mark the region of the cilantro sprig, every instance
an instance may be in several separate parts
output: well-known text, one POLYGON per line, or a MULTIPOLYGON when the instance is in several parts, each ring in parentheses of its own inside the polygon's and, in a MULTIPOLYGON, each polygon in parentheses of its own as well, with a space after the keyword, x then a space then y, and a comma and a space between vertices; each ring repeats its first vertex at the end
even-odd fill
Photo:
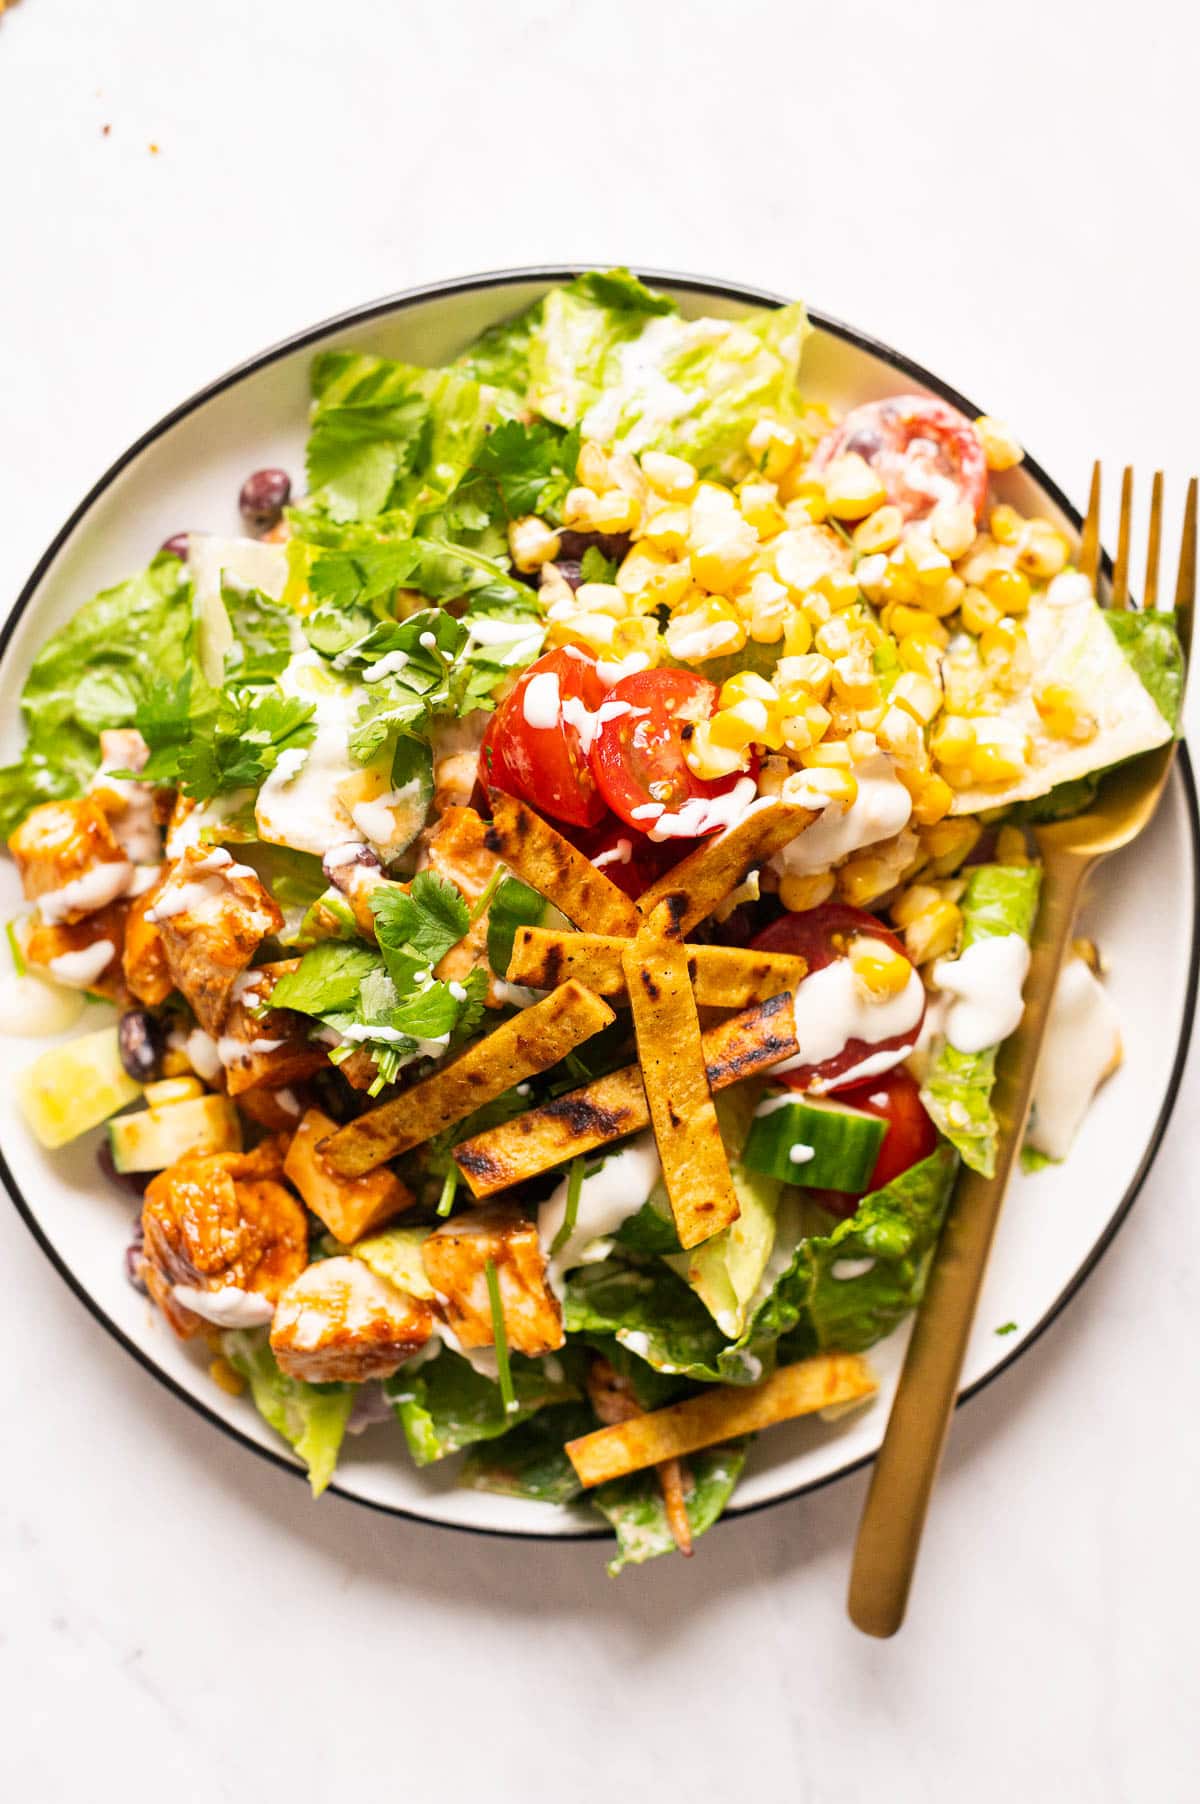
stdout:
POLYGON ((150 749, 150 757, 139 775, 145 781, 176 784, 188 796, 200 802, 244 788, 259 788, 284 753, 309 747, 316 733, 313 704, 281 693, 276 686, 217 691, 202 682, 197 684, 190 669, 176 682, 157 683, 138 704, 134 721, 150 749))

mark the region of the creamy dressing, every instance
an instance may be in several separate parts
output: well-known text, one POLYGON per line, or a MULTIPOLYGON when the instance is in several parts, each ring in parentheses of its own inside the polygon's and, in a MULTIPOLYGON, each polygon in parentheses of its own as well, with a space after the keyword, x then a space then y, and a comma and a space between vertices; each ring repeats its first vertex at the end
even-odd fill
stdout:
POLYGON ((525 723, 536 730, 550 730, 558 725, 561 715, 561 701, 558 675, 552 671, 544 671, 532 676, 524 690, 522 700, 522 712, 525 723))
POLYGON ((85 1006, 85 998, 81 990, 64 988, 49 981, 33 970, 23 976, 5 969, 0 975, 0 1036, 37 1038, 63 1032, 75 1025, 85 1006))
MULTIPOLYGON (((120 805, 114 812, 105 810, 115 840, 130 862, 142 865, 156 864, 162 857, 162 838, 155 816, 154 790, 152 785, 110 775, 105 765, 101 765, 92 781, 91 790, 116 799, 120 805)), ((120 762, 112 768, 124 768, 120 762)))
POLYGON ((674 657, 682 661, 702 661, 712 656, 739 637, 743 629, 734 621, 719 621, 711 624, 702 625, 686 632, 676 632, 671 635, 671 650, 674 657))
POLYGON ((401 649, 396 649, 364 668, 362 672, 362 681, 366 684, 372 684, 404 670, 409 661, 409 654, 401 649))
POLYGON ((831 1277, 837 1281, 848 1281, 864 1276, 874 1269, 876 1262, 872 1257, 836 1259, 829 1268, 831 1277))
MULTIPOLYGON (((696 797, 686 801, 678 811, 670 813, 663 811, 660 804, 653 804, 659 811, 649 829, 649 839, 659 842, 672 838, 693 838, 721 830, 727 830, 740 823, 756 805, 756 784, 753 777, 746 776, 739 779, 732 789, 721 795, 709 797, 696 797)), ((631 811, 640 817, 646 813, 645 807, 631 811)))
POLYGON ((566 697, 561 704, 561 717, 563 721, 573 726, 579 735, 580 749, 584 756, 589 755, 600 728, 608 722, 631 714, 644 715, 649 711, 645 709, 634 709, 630 703, 623 701, 604 702, 594 712, 588 709, 579 697, 566 697))
POLYGON ((1036 1078, 1028 1140, 1038 1150, 1056 1161, 1065 1158, 1098 1087, 1121 1061, 1122 1047, 1118 1013, 1111 999, 1084 959, 1074 955, 1063 966, 1049 1011, 1043 1048, 1036 1078))
POLYGON ((210 1323, 226 1329, 247 1329, 267 1325, 273 1320, 274 1306, 266 1297, 232 1286, 211 1290, 177 1284, 172 1286, 172 1295, 175 1301, 210 1323))
POLYGON ((351 820, 338 795, 338 786, 350 778, 362 778, 362 767, 352 760, 348 745, 362 701, 354 685, 338 682, 315 651, 298 649, 278 679, 284 694, 314 704, 315 735, 301 764, 293 767, 285 753, 260 789, 254 810, 259 836, 269 842, 322 857, 327 847, 347 841, 351 820))
POLYGON ((219 1063, 227 1067, 244 1061, 253 1056, 264 1056, 282 1047, 286 1042, 282 1039, 258 1038, 247 1043, 231 1035, 222 1035, 215 1044, 219 1063))
POLYGON ((205 1081, 212 1082, 223 1068, 216 1040, 204 1030, 196 1028, 187 1035, 184 1045, 185 1054, 197 1075, 205 1081))
POLYGON ((253 799, 253 790, 240 789, 225 796, 216 798, 193 808, 169 830, 166 843, 166 856, 173 861, 182 857, 186 850, 200 847, 205 830, 216 836, 231 818, 250 805, 253 799))
POLYGON ((565 1245, 555 1254, 550 1250, 566 1219, 569 1180, 564 1179, 538 1211, 538 1238, 547 1261, 546 1276, 548 1285, 560 1302, 563 1298, 565 1274, 571 1268, 587 1261, 588 1250, 593 1242, 610 1240, 622 1223, 642 1207, 662 1173, 652 1133, 636 1135, 620 1152, 606 1159, 597 1170, 583 1177, 574 1227, 565 1245))
POLYGON ((36 899, 43 920, 50 925, 61 923, 68 914, 85 914, 97 911, 127 893, 134 876, 134 865, 126 860, 118 860, 95 865, 56 890, 47 892, 36 899))
MULTIPOLYGON (((856 978, 850 959, 840 958, 802 980, 795 992, 795 1021, 799 1051, 773 1068, 777 1073, 821 1063, 839 1054, 851 1039, 870 1044, 911 1035, 910 1043, 869 1055, 854 1071, 862 1076, 875 1075, 901 1062, 910 1053, 925 1004, 925 990, 915 969, 899 994, 881 999, 870 996, 856 978)), ((849 1072, 833 1080, 839 1088, 851 1081, 849 1072)))
POLYGON ((1010 934, 977 940, 955 960, 939 959, 932 969, 933 982, 947 999, 944 1028, 947 1041, 962 1053, 977 1053, 1002 1042, 1018 1027, 1024 1008, 1021 991, 1030 963, 1030 948, 1020 935, 1010 934))
POLYGON ((173 882, 167 885, 147 913, 146 919, 157 924, 183 913, 191 913, 202 919, 213 912, 213 905, 220 903, 225 893, 225 886, 222 876, 214 874, 197 881, 173 882))
MULTIPOLYGON (((912 799, 885 754, 878 752, 855 765, 853 771, 858 787, 855 801, 850 806, 819 796, 823 811, 820 817, 771 859, 780 875, 803 875, 826 871, 853 853, 896 836, 908 823, 912 809, 912 799)), ((804 805, 812 805, 807 793, 794 797, 804 805)), ((786 800, 794 799, 789 791, 786 800)))
POLYGON ((616 863, 624 864, 629 862, 632 856, 632 841, 621 837, 613 847, 604 852, 597 855, 592 861, 594 868, 601 869, 609 865, 616 863))
POLYGON ((398 835, 398 816, 401 811, 409 810, 420 800, 421 790, 419 782, 414 782, 394 789, 372 801, 361 802, 352 807, 350 811, 353 823, 371 844, 386 849, 398 835))
POLYGON ((809 1145, 797 1141, 790 1147, 788 1155, 789 1162, 797 1166, 809 1163, 816 1155, 816 1149, 809 1145))
POLYGON ((50 959, 47 964, 47 969, 56 981, 72 988, 87 989, 98 979, 117 954, 114 941, 102 939, 81 950, 64 953, 50 959))

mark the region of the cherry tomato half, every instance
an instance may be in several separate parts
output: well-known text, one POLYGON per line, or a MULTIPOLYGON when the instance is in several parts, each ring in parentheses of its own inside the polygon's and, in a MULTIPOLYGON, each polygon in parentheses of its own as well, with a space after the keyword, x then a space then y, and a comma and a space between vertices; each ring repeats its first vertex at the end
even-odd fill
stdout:
POLYGON ((597 825, 607 811, 582 744, 578 726, 564 716, 563 702, 577 701, 590 713, 605 699, 606 688, 591 657, 564 647, 541 656, 523 674, 498 710, 484 740, 480 766, 480 782, 525 800, 556 819, 584 827, 597 825), (533 684, 538 684, 527 708, 526 698, 533 684))
MULTIPOLYGON (((860 1085, 850 1086, 838 1092, 839 1101, 887 1122, 887 1130, 865 1194, 878 1190, 934 1152, 938 1143, 937 1130, 921 1102, 919 1086, 909 1072, 898 1067, 860 1085)), ((859 1199, 857 1194, 832 1190, 815 1190, 810 1194, 821 1206, 842 1218, 855 1212, 859 1199)))
POLYGON ((609 703, 627 702, 630 712, 603 722, 592 747, 591 762, 597 785, 607 804, 620 819, 645 834, 655 824, 652 820, 637 812, 656 802, 671 814, 691 800, 721 796, 733 788, 743 773, 709 781, 694 776, 685 759, 686 728, 711 716, 719 695, 717 684, 691 671, 664 668, 634 673, 619 680, 606 698, 609 703))
POLYGON ((985 504, 988 476, 986 459, 978 431, 962 413, 944 402, 920 396, 900 396, 857 406, 819 445, 812 462, 818 471, 839 455, 855 452, 874 468, 891 501, 908 521, 925 517, 939 501, 967 502, 978 519, 985 504))
MULTIPOLYGON (((881 940, 901 956, 906 956, 899 938, 870 913, 842 903, 827 903, 807 911, 781 915, 750 942, 753 949, 794 954, 806 959, 810 976, 848 953, 850 941, 861 935, 881 940)), ((797 1090, 807 1090, 818 1080, 825 1091, 840 1089, 834 1080, 871 1057, 911 1046, 919 1035, 924 1009, 915 1024, 903 1033, 871 1043, 855 1037, 847 1041, 841 1051, 819 1063, 776 1072, 777 1080, 797 1090)))

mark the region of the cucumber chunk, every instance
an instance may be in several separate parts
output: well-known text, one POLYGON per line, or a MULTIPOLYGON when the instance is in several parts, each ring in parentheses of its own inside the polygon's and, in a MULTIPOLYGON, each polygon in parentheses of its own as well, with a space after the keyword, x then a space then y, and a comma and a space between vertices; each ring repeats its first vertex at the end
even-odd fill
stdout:
POLYGON ((116 1025, 44 1051, 17 1079, 17 1095, 23 1114, 39 1142, 48 1149, 60 1148, 101 1123, 141 1095, 142 1086, 127 1074, 121 1061, 116 1025))
POLYGON ((789 1098, 772 1100, 753 1122, 743 1157, 746 1166, 791 1184, 856 1193, 865 1192, 869 1184, 888 1125, 876 1117, 829 1099, 789 1098))
POLYGON ((186 1155, 200 1156, 242 1150, 241 1124, 234 1104, 225 1096, 207 1095, 126 1116, 110 1123, 108 1130, 114 1168, 119 1174, 160 1171, 186 1155))

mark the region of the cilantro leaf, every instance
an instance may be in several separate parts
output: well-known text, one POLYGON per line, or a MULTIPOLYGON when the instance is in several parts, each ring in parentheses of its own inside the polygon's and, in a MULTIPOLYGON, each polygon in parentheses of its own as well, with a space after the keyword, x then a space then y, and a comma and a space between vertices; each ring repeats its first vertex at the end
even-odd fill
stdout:
POLYGON ((617 572, 616 562, 605 557, 598 546, 592 545, 585 548, 581 561, 581 578, 583 582, 613 583, 617 572))
POLYGON ((375 950, 360 943, 323 940, 303 954, 298 968, 282 977, 271 991, 271 1006, 292 1009, 309 1015, 322 1015, 355 1008, 363 985, 382 970, 381 960, 375 950))
POLYGON ((551 513, 555 518, 572 483, 580 449, 580 434, 577 428, 567 432, 540 422, 527 425, 512 419, 500 425, 479 449, 474 467, 497 485, 505 512, 510 519, 533 513, 551 513))
POLYGON ((455 885, 428 869, 416 875, 408 892, 398 886, 377 885, 369 897, 380 947, 390 967, 392 958, 431 968, 466 935, 470 921, 467 902, 455 885))
POLYGON ((291 611, 256 589, 241 590, 227 583, 222 588, 222 597, 235 641, 225 659, 226 680, 251 685, 271 682, 284 670, 291 656, 291 611))
POLYGON ((301 699, 283 696, 276 687, 217 692, 205 684, 195 685, 190 671, 177 682, 157 684, 138 705, 134 720, 150 748, 150 757, 141 774, 143 780, 174 783, 199 802, 239 789, 259 787, 284 752, 309 746, 315 736, 314 705, 301 699))

